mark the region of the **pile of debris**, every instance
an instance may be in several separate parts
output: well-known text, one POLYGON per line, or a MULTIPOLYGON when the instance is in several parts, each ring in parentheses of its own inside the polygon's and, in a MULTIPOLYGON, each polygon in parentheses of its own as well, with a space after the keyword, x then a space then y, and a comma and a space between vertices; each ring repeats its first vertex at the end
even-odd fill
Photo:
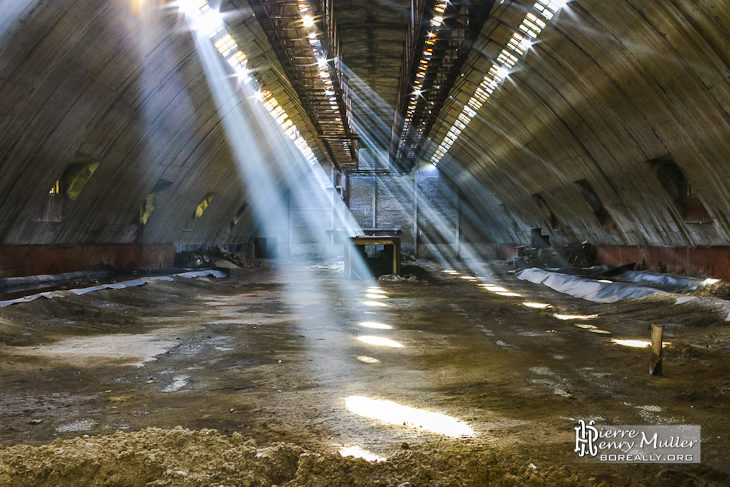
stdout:
POLYGON ((416 276, 412 275, 406 276, 402 276, 395 274, 385 274, 387 275, 382 275, 378 277, 379 282, 380 281, 403 282, 417 282, 420 280, 416 276))
POLYGON ((251 257, 247 246, 243 246, 236 252, 229 252, 219 246, 213 246, 205 248, 202 247, 196 250, 179 252, 175 254, 174 267, 199 269, 204 268, 245 268, 256 267, 259 262, 251 257))
POLYGON ((699 292, 694 293, 699 296, 710 296, 725 300, 730 300, 730 282, 724 281, 720 281, 710 285, 705 288, 698 291, 699 292))
POLYGON ((517 269, 522 269, 536 267, 557 267, 565 265, 564 259, 552 248, 538 248, 523 246, 516 248, 516 255, 510 262, 513 267, 517 269))
POLYGON ((401 267, 401 275, 389 274, 379 276, 378 280, 382 281, 403 282, 425 282, 433 280, 431 274, 421 266, 412 263, 410 264, 403 264, 401 267))
MULTIPOLYGON (((0 446, 0 485, 8 487, 72 487, 114 485, 134 487, 168 486, 189 487, 233 486, 270 487, 275 485, 289 487, 325 487, 378 485, 383 486, 484 486, 560 485, 564 486, 605 485, 568 467, 528 459, 486 446, 469 446, 421 450, 417 448, 404 450, 381 462, 371 462, 326 451, 308 451, 296 445, 278 443, 266 448, 258 448, 254 441, 244 439, 238 432, 226 437, 213 430, 192 431, 178 427, 172 430, 153 428, 131 433, 119 432, 113 435, 60 440, 38 447, 22 445, 11 447, 0 446)), ((654 485, 650 481, 633 485, 654 485)))
POLYGON ((515 257, 507 262, 516 269, 560 267, 570 266, 580 268, 590 267, 596 265, 595 248, 589 241, 585 241, 579 246, 562 246, 558 249, 551 248, 550 235, 543 235, 540 228, 532 229, 530 246, 517 246, 515 257))

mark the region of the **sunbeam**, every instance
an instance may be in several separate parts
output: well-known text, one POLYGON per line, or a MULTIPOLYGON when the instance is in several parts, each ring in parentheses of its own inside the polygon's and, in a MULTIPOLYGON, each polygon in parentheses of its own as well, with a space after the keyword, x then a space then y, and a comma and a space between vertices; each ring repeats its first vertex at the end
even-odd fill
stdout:
POLYGON ((353 124, 357 129, 363 146, 367 148, 361 160, 364 169, 371 171, 366 177, 373 178, 377 188, 406 220, 413 211, 412 205, 416 204, 419 222, 428 222, 429 232, 418 232, 419 245, 413 244, 413 252, 418 254, 420 246, 441 264, 462 270, 469 276, 492 276, 490 271, 477 251, 469 245, 462 244, 454 218, 454 205, 459 205, 460 195, 449 186, 450 182, 432 164, 419 164, 408 177, 395 174, 381 174, 390 170, 389 151, 391 140, 391 124, 394 114, 392 107, 352 71, 343 65, 343 70, 352 89, 351 94, 353 102, 353 124), (432 193, 424 194, 426 189, 438 188, 443 197, 435 198, 432 193), (413 194, 413 201, 403 201, 402 194, 413 194))

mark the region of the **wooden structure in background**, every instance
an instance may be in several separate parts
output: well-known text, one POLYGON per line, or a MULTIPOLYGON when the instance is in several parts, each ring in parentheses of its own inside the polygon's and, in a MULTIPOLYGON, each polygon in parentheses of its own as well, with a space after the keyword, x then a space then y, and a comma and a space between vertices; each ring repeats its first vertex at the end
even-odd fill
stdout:
POLYGON ((392 236, 357 236, 345 241, 345 261, 344 274, 346 279, 352 278, 352 250, 354 246, 377 245, 392 246, 392 273, 399 276, 401 266, 400 262, 401 246, 400 237, 392 236))

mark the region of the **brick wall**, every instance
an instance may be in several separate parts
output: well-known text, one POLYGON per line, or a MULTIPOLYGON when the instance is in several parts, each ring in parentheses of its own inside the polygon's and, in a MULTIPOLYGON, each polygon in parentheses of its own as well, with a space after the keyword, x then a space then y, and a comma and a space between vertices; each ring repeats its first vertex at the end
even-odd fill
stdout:
POLYGON ((0 277, 13 277, 46 274, 54 274, 79 271, 104 269, 108 265, 120 270, 127 269, 141 269, 167 267, 172 267, 175 252, 173 244, 108 244, 106 245, 30 245, 0 246, 0 277))
POLYGON ((615 266, 636 262, 638 270, 647 270, 700 277, 709 277, 723 279, 730 279, 730 247, 662 247, 640 246, 598 246, 596 250, 596 257, 600 263, 615 266))

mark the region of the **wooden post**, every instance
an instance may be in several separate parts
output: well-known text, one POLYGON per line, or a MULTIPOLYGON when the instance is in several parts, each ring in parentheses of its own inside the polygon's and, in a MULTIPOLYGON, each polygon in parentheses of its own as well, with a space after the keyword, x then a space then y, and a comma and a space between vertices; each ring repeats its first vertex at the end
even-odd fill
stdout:
POLYGON ((400 275, 401 271, 401 261, 400 263, 401 255, 401 247, 399 238, 393 238, 393 274, 400 275))
POLYGON ((652 324, 651 342, 651 353, 650 374, 655 376, 662 375, 662 352, 663 330, 663 325, 656 325, 652 324))

